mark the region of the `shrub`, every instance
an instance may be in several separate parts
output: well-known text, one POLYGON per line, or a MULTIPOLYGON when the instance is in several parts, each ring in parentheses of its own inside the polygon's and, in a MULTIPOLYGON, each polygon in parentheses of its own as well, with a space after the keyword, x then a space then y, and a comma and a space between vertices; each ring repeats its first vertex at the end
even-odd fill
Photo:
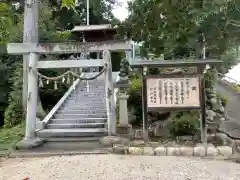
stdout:
POLYGON ((236 84, 232 85, 233 90, 237 92, 240 92, 240 88, 239 85, 234 85, 236 84))
POLYGON ((119 124, 120 120, 120 110, 119 107, 120 109, 119 104, 119 98, 117 93, 116 109, 116 116, 117 124, 119 124))
POLYGON ((9 104, 5 111, 4 116, 4 127, 9 128, 19 124, 22 122, 22 66, 19 64, 18 64, 11 77, 9 81, 11 85, 11 93, 10 91, 8 102, 9 104))
POLYGON ((172 113, 174 114, 170 116, 171 121, 169 125, 169 131, 171 135, 175 137, 179 136, 190 135, 194 135, 198 132, 199 126, 199 114, 197 111, 193 111, 191 112, 184 112, 172 113))
POLYGON ((228 102, 228 98, 225 96, 221 94, 217 94, 217 96, 220 100, 222 104, 223 107, 227 107, 226 106, 228 102))
POLYGON ((136 116, 137 121, 136 122, 137 124, 135 125, 140 125, 140 122, 142 118, 142 94, 141 87, 142 89, 141 80, 139 77, 133 77, 131 80, 130 88, 128 90, 129 99, 128 100, 128 106, 129 108, 133 108, 136 116))

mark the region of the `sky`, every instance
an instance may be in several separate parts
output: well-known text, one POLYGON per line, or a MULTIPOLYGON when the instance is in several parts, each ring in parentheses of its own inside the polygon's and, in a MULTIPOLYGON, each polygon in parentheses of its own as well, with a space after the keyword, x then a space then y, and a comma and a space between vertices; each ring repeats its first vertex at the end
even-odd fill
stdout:
POLYGON ((130 1, 128 0, 117 0, 119 4, 119 6, 114 8, 113 11, 113 13, 115 16, 116 17, 122 21, 127 18, 128 14, 127 7, 127 1, 130 1))

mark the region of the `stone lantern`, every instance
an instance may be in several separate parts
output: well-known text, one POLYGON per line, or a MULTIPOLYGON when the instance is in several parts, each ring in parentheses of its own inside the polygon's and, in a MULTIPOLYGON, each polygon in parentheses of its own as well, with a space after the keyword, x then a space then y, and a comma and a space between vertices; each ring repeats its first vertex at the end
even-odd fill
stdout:
POLYGON ((128 116, 128 112, 127 101, 129 96, 127 94, 127 90, 129 87, 129 78, 128 80, 129 72, 129 63, 126 59, 122 59, 120 66, 121 66, 120 73, 119 72, 120 79, 116 84, 116 88, 120 89, 119 90, 118 98, 119 102, 119 123, 117 127, 117 132, 118 134, 123 136, 127 136, 131 135, 132 130, 132 126, 129 123, 128 116))

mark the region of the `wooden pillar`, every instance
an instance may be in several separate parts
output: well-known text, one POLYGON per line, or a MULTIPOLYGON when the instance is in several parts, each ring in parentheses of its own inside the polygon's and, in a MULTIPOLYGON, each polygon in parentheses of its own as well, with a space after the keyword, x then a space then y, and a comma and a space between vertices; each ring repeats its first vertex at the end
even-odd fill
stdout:
POLYGON ((204 72, 205 67, 202 66, 198 68, 199 70, 200 75, 201 73, 200 78, 199 88, 200 92, 200 97, 201 113, 200 129, 201 131, 201 142, 205 145, 207 145, 207 133, 206 116, 206 112, 205 91, 205 84, 203 72, 204 72))
POLYGON ((112 71, 111 56, 110 52, 107 50, 106 49, 103 53, 103 58, 107 66, 106 68, 107 68, 105 72, 105 87, 106 103, 108 122, 108 135, 115 135, 116 133, 116 111, 114 103, 115 103, 114 98, 114 92, 112 76, 112 71))
POLYGON ((26 121, 26 127, 25 136, 25 140, 32 139, 33 139, 37 136, 35 136, 36 130, 36 120, 37 104, 37 100, 38 92, 37 94, 38 86, 38 80, 36 70, 37 60, 38 58, 36 53, 30 53, 29 65, 28 74, 28 95, 26 121))

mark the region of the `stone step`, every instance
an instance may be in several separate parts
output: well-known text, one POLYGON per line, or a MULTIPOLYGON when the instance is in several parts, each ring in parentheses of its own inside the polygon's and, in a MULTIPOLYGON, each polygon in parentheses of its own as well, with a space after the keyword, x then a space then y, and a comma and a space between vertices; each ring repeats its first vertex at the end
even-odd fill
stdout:
POLYGON ((37 132, 37 136, 41 138, 56 137, 91 137, 104 136, 106 133, 106 129, 104 128, 85 128, 79 129, 75 128, 77 129, 45 129, 37 132))
POLYGON ((67 103, 67 102, 62 106, 65 107, 65 106, 72 107, 97 107, 106 106, 106 103, 100 103, 96 102, 94 103, 90 103, 84 102, 86 103, 82 102, 77 102, 73 103, 75 102, 71 102, 67 103))
POLYGON ((104 100, 98 99, 93 100, 84 98, 85 99, 69 99, 64 103, 75 103, 88 104, 93 103, 96 104, 94 103, 100 104, 104 102, 104 100))
POLYGON ((104 128, 106 123, 89 123, 75 124, 71 124, 67 123, 69 124, 48 124, 47 127, 49 129, 64 129, 79 128, 104 128))
POLYGON ((58 114, 54 115, 55 118, 59 118, 62 119, 67 118, 71 119, 76 118, 106 118, 107 115, 105 114, 100 115, 102 114, 58 114))
POLYGON ((105 99, 106 95, 105 97, 105 94, 91 95, 85 95, 78 94, 70 96, 69 95, 68 99, 91 99, 89 100, 94 99, 105 99))
MULTIPOLYGON (((103 90, 105 89, 105 85, 100 85, 98 86, 94 85, 90 85, 89 88, 90 90, 94 89, 98 89, 103 90)), ((79 87, 75 88, 75 90, 86 91, 88 89, 85 85, 85 87, 79 87)))
POLYGON ((66 119, 58 118, 54 118, 50 120, 50 123, 53 124, 69 124, 67 123, 72 124, 87 123, 105 123, 107 122, 107 118, 70 118, 66 119))
POLYGON ((97 110, 92 109, 86 110, 87 109, 83 110, 85 109, 80 110, 82 109, 76 110, 71 110, 67 109, 65 110, 61 109, 63 110, 58 110, 57 113, 73 114, 102 114, 100 115, 108 113, 106 111, 106 110, 103 109, 97 110))
POLYGON ((86 105, 97 104, 102 104, 106 102, 105 100, 94 100, 84 99, 81 99, 77 100, 68 100, 63 104, 74 104, 78 103, 86 105))
POLYGON ((78 94, 76 95, 81 95, 81 94, 85 96, 85 95, 94 96, 98 96, 105 93, 106 92, 76 92, 72 94, 71 93, 70 97, 75 95, 78 94))
POLYGON ((79 99, 89 99, 91 100, 94 99, 92 100, 97 99, 105 99, 106 95, 105 97, 105 94, 91 95, 90 96, 86 95, 76 94, 77 95, 72 95, 67 98, 71 100, 74 99, 72 100, 79 99))
POLYGON ((106 106, 92 106, 94 105, 88 106, 74 106, 64 105, 66 106, 61 106, 59 110, 65 110, 63 111, 68 110, 102 110, 106 111, 106 106))
MULTIPOLYGON (((104 86, 102 87, 91 87, 90 85, 89 90, 89 92, 96 92, 94 91, 104 92, 105 91, 105 87, 104 86)), ((88 92, 88 88, 77 88, 76 87, 75 92, 88 92)))
POLYGON ((80 94, 75 94, 68 97, 69 99, 78 98, 85 98, 92 99, 99 98, 97 99, 101 98, 100 99, 106 96, 105 95, 103 92, 103 94, 91 95, 84 94, 78 93, 80 94))
POLYGON ((104 86, 102 87, 96 87, 82 88, 77 88, 76 87, 75 92, 88 92, 86 93, 93 92, 97 92, 95 91, 104 92, 105 91, 105 87, 104 86))
POLYGON ((63 105, 61 109, 68 110, 73 110, 78 109, 76 110, 82 109, 84 110, 95 109, 93 110, 98 109, 106 109, 106 105, 104 104, 99 105, 93 104, 89 105, 88 103, 88 105, 84 104, 65 104, 67 105, 63 105))
POLYGON ((85 97, 83 98, 79 97, 75 97, 75 98, 68 99, 64 102, 67 103, 67 102, 71 103, 82 102, 89 103, 93 102, 96 103, 94 102, 101 103, 106 101, 106 100, 99 97, 97 98, 92 99, 94 98, 90 99, 85 97))
POLYGON ((92 93, 88 92, 90 93, 86 92, 75 92, 77 93, 73 93, 68 97, 75 97, 77 95, 78 96, 85 97, 83 96, 88 97, 95 97, 101 95, 105 95, 105 92, 100 92, 92 93))
POLYGON ((105 96, 101 95, 99 95, 95 97, 90 97, 84 96, 78 95, 80 96, 67 97, 69 98, 65 101, 84 101, 88 102, 97 101, 104 101, 105 100, 105 96))
POLYGON ((67 103, 66 101, 66 103, 61 106, 64 107, 70 107, 68 108, 74 107, 72 108, 78 107, 80 109, 85 107, 86 108, 90 108, 92 109, 100 107, 106 107, 106 103, 75 103, 71 102, 67 103))
POLYGON ((53 137, 45 139, 46 142, 99 142, 99 140, 103 137, 101 136, 97 137, 63 137, 65 138, 57 137, 53 137))
POLYGON ((84 108, 82 107, 88 108, 92 108, 90 109, 97 107, 106 107, 106 103, 67 103, 63 105, 63 107, 67 107, 72 108, 70 107, 75 107, 84 108))

